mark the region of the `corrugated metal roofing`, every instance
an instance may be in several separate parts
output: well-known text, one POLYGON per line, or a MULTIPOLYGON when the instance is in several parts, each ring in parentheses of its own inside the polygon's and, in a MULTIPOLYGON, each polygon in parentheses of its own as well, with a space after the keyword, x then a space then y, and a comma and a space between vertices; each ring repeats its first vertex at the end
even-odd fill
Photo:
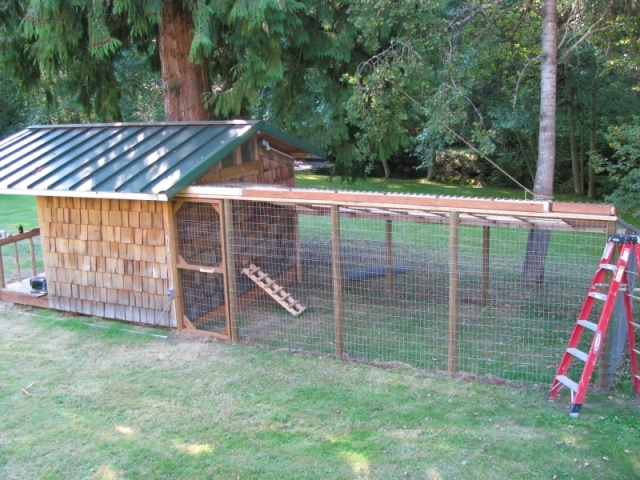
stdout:
POLYGON ((310 156, 324 157, 323 151, 260 121, 236 121, 217 122, 64 125, 32 126, 0 142, 0 193, 25 193, 39 195, 91 196, 101 194, 114 198, 127 198, 170 199, 257 133, 264 133, 290 146, 296 154, 306 153, 310 156))

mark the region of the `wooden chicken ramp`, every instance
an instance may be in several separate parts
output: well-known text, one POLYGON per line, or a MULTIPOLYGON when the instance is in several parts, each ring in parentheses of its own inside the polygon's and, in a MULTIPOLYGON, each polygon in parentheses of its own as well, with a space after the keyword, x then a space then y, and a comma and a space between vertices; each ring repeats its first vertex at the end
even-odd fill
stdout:
POLYGON ((290 293, 286 292, 283 286, 278 285, 274 280, 270 278, 268 274, 254 264, 250 264, 250 266, 242 270, 242 273, 246 275, 257 285, 291 314, 297 316, 303 312, 307 307, 301 305, 299 301, 293 298, 290 293))

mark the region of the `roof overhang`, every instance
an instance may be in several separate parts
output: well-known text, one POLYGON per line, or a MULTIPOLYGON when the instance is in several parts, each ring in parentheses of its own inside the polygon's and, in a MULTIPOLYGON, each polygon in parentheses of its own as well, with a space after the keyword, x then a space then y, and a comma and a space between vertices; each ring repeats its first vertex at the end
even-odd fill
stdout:
POLYGON ((0 194, 29 196, 78 198, 128 200, 164 201, 165 202, 171 200, 165 193, 154 194, 138 193, 102 192, 86 192, 64 191, 40 190, 12 189, 0 188, 0 194))

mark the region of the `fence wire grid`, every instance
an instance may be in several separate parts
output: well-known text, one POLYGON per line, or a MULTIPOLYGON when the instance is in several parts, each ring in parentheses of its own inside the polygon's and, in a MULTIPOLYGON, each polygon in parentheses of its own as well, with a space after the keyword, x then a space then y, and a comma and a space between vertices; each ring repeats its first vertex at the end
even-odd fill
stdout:
MULTIPOLYGON (((431 371, 450 371, 453 352, 456 372, 526 383, 550 383, 558 366, 606 242, 605 232, 553 231, 544 264, 544 281, 536 286, 525 286, 522 277, 529 232, 528 228, 459 226, 457 310, 453 351, 450 295, 451 267, 449 224, 422 223, 404 219, 390 221, 374 215, 340 213, 339 226, 330 215, 330 206, 319 212, 284 204, 233 201, 233 233, 226 239, 235 270, 228 280, 236 283, 238 339, 252 344, 322 354, 337 354, 366 362, 402 364, 431 371), (252 264, 305 309, 298 315, 290 313, 242 272, 252 264)), ((624 354, 624 311, 617 309, 610 331, 612 347, 606 382, 611 382, 624 354)), ((200 311, 187 303, 186 310, 200 311)), ((206 322, 196 328, 210 329, 206 322)))

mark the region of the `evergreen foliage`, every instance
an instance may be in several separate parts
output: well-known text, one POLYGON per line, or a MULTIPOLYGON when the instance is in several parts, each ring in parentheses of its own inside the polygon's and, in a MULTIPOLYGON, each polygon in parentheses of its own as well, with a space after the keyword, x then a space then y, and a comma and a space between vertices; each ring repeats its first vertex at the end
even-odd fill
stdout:
MULTIPOLYGON (((158 40, 163 7, 170 4, 189 13, 193 26, 193 40, 188 50, 191 63, 207 68, 212 88, 198 95, 218 118, 259 117, 328 150, 336 163, 336 174, 349 178, 383 169, 392 176, 408 169, 433 178, 451 179, 461 173, 448 165, 461 149, 473 181, 498 185, 515 185, 494 164, 510 173, 515 180, 531 189, 537 168, 540 91, 540 1, 519 3, 444 0, 23 0, 10 0, 0 4, 0 62, 6 93, 0 101, 4 122, 1 132, 10 132, 27 123, 133 120, 162 120, 162 91, 158 40)), ((636 168, 628 149, 638 122, 640 45, 635 2, 597 0, 593 2, 558 1, 559 49, 555 190, 592 196, 618 192, 610 198, 628 203, 634 194, 630 184, 636 168)))

